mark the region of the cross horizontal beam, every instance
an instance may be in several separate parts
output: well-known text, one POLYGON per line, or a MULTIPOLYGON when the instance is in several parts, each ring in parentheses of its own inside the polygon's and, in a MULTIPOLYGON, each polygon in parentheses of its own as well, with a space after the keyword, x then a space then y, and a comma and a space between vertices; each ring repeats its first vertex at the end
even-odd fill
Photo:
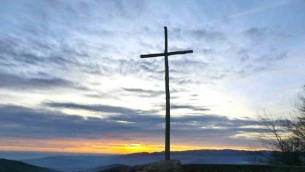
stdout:
POLYGON ((166 56, 166 55, 168 56, 173 55, 184 54, 193 53, 193 50, 186 50, 184 51, 177 51, 165 53, 148 54, 142 55, 139 57, 144 58, 157 57, 166 56))

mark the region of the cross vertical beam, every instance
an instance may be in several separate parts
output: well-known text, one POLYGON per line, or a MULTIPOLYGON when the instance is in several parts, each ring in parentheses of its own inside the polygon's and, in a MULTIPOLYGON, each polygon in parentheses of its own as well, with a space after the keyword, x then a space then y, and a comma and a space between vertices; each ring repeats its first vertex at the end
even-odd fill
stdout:
POLYGON ((166 105, 166 109, 165 126, 165 160, 170 160, 170 99, 169 82, 169 75, 168 58, 168 42, 167 27, 164 27, 165 39, 165 48, 164 52, 165 60, 165 79, 166 105))
POLYGON ((166 103, 166 108, 165 127, 165 160, 170 160, 170 99, 169 80, 169 73, 168 56, 185 54, 192 53, 193 53, 193 50, 189 50, 179 51, 168 52, 168 40, 167 27, 164 27, 165 41, 165 46, 164 53, 146 54, 139 56, 142 58, 161 57, 165 56, 164 57, 165 61, 165 83, 166 103))

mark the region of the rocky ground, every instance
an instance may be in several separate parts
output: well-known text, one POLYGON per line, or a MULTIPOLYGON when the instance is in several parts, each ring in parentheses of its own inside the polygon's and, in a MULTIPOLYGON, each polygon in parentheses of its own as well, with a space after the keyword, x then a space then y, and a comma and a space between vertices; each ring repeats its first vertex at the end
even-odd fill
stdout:
POLYGON ((167 161, 160 161, 147 164, 132 166, 134 167, 127 167, 114 169, 103 171, 104 172, 183 172, 183 169, 181 164, 180 161, 176 160, 171 160, 167 161))
POLYGON ((135 167, 130 168, 128 172, 183 172, 183 170, 180 161, 176 160, 170 160, 168 161, 161 161, 147 164, 134 166, 135 167))

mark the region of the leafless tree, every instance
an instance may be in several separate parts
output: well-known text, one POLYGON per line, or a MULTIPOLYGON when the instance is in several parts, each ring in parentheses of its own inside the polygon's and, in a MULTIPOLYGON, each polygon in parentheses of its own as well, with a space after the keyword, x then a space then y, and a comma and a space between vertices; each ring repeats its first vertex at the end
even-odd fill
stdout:
POLYGON ((267 132, 260 133, 260 135, 265 144, 267 142, 267 146, 273 150, 269 158, 269 163, 279 165, 289 165, 298 166, 305 165, 305 104, 305 99, 304 95, 305 91, 305 86, 300 94, 298 101, 295 112, 290 118, 274 120, 270 118, 266 118, 265 116, 271 116, 264 114, 259 116, 258 118, 262 126, 267 132))

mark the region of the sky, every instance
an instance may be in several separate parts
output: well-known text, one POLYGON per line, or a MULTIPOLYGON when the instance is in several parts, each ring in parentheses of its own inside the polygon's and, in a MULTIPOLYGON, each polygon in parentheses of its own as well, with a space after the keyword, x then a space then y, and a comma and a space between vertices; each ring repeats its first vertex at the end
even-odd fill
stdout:
POLYGON ((257 115, 264 111, 276 118, 283 117, 291 112, 298 93, 304 84, 305 44, 305 0, 223 0, 219 1, 209 0, 168 1, 156 0, 97 1, 29 0, 0 0, 0 150, 19 151, 66 152, 87 153, 104 153, 108 154, 164 151, 165 96, 164 91, 164 57, 141 59, 140 54, 164 52, 164 26, 168 26, 169 51, 192 49, 195 53, 169 57, 171 102, 171 150, 210 149, 260 149, 256 132, 267 132, 258 127, 257 115))

